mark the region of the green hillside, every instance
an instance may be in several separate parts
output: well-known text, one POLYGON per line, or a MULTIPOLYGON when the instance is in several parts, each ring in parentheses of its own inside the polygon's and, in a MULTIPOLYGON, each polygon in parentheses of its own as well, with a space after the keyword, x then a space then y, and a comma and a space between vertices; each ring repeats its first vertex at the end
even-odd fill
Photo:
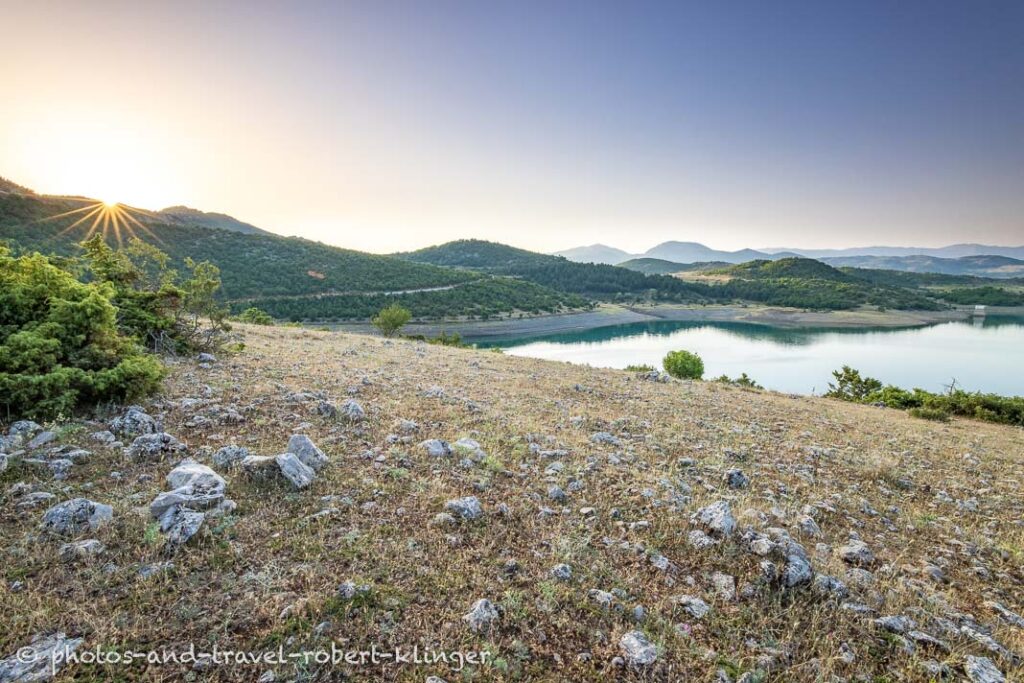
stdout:
MULTIPOLYGON (((158 247, 180 265, 186 257, 210 261, 221 269, 223 298, 237 311, 253 305, 280 317, 295 320, 320 320, 366 318, 383 299, 402 301, 418 318, 439 315, 484 315, 517 311, 551 311, 587 305, 581 298, 518 282, 482 282, 486 275, 343 249, 307 240, 267 234, 249 234, 160 220, 159 215, 134 214, 144 227, 132 225, 133 235, 158 247)), ((78 245, 90 231, 91 220, 72 227, 82 212, 50 221, 53 216, 93 204, 94 200, 0 193, 0 237, 15 253, 32 251, 71 257, 80 254, 78 245)), ((117 239, 112 230, 106 241, 116 245, 117 239)), ((122 242, 128 239, 127 228, 121 234, 122 242)))
POLYGON ((729 264, 725 262, 710 262, 685 264, 656 258, 640 257, 620 263, 616 266, 650 275, 655 274, 662 274, 667 275, 684 272, 690 272, 727 267, 729 264))
POLYGON ((772 261, 766 260, 755 260, 721 269, 715 272, 720 272, 744 279, 768 279, 789 278, 810 279, 840 282, 850 282, 854 280, 851 276, 818 260, 794 257, 772 261))
POLYGON ((516 277, 563 292, 581 295, 609 301, 625 301, 643 299, 684 302, 700 302, 708 300, 706 286, 686 282, 664 275, 648 275, 616 266, 573 262, 562 257, 542 254, 482 240, 460 240, 407 253, 395 254, 400 258, 414 262, 468 269, 479 272, 516 277))

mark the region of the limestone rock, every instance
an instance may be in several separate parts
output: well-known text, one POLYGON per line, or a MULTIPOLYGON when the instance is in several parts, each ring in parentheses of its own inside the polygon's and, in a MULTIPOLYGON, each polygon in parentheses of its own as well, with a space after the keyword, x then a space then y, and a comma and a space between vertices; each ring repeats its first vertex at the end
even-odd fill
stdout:
POLYGON ((479 599, 473 605, 471 609, 463 618, 469 625, 471 629, 477 632, 482 632, 490 630, 494 624, 500 617, 499 613, 497 609, 490 600, 484 599, 479 599))
POLYGON ((87 530, 94 531, 113 518, 113 511, 111 506, 81 498, 74 498, 51 507, 43 514, 42 525, 43 529, 54 534, 66 536, 74 536, 87 530))
POLYGON ((483 511, 479 500, 474 496, 467 496, 465 497, 451 500, 446 503, 445 508, 447 511, 460 518, 466 520, 472 520, 477 519, 483 515, 483 511))
POLYGON ((113 419, 109 425, 111 432, 126 437, 136 437, 141 435, 158 433, 158 426, 155 419, 149 415, 139 406, 132 405, 128 407, 123 414, 113 419))
POLYGON ((295 434, 290 437, 286 451, 293 454, 305 465, 315 471, 321 471, 328 463, 328 458, 313 442, 308 436, 301 434, 295 434))
POLYGON ((730 536, 736 528, 736 522, 728 502, 723 500, 699 509, 691 518, 692 522, 704 528, 704 530, 713 535, 722 538, 730 536))
POLYGON ((138 436, 126 450, 127 455, 136 459, 159 459, 184 453, 187 449, 186 445, 171 435, 163 432, 149 433, 138 436))
POLYGON ((287 453, 276 456, 275 461, 281 473, 295 488, 300 489, 307 488, 314 480, 316 475, 314 469, 302 461, 296 454, 290 453, 287 453))
POLYGON ((631 631, 626 633, 621 637, 619 645, 627 664, 634 667, 648 666, 657 660, 657 649, 641 631, 631 631))
POLYGON ((60 671, 66 663, 65 657, 76 650, 84 640, 80 638, 68 638, 62 631, 48 635, 38 634, 32 638, 28 645, 19 648, 7 658, 0 660, 0 683, 25 683, 52 680, 55 671, 60 671))

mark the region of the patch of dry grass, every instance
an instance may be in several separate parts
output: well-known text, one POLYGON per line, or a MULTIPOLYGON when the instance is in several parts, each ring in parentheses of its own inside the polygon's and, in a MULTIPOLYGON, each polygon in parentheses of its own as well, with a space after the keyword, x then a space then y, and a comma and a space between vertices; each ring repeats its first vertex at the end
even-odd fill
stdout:
MULTIPOLYGON (((204 371, 190 362, 175 366, 163 397, 146 407, 204 463, 221 446, 234 442, 264 456, 283 452, 290 433, 305 431, 333 460, 308 491, 226 473, 236 513, 207 521, 200 535, 173 558, 174 569, 146 580, 138 577, 139 566, 168 559, 145 511, 174 462, 140 463, 87 443, 87 430, 68 429, 62 438, 95 452, 63 482, 51 481, 48 472, 16 461, 0 478, 4 489, 21 480, 64 499, 79 495, 115 505, 115 522, 96 534, 108 551, 93 564, 66 565, 57 560, 57 543, 37 538, 41 509, 23 511, 10 493, 0 503, 3 573, 0 655, 9 654, 36 632, 59 630, 85 637, 86 647, 141 648, 213 644, 247 651, 280 646, 295 651, 319 647, 410 646, 492 651, 491 663, 456 674, 445 666, 278 667, 278 676, 325 680, 347 673, 355 679, 421 681, 431 673, 452 680, 712 680, 716 671, 769 673, 773 680, 875 679, 929 680, 920 663, 933 658, 957 668, 966 654, 987 654, 976 642, 939 635, 953 647, 948 654, 919 647, 912 655, 866 620, 805 589, 788 591, 759 582, 759 560, 736 539, 699 552, 688 545, 689 515, 701 505, 727 498, 741 527, 784 527, 805 545, 816 571, 843 578, 847 568, 833 552, 854 530, 878 556, 872 585, 852 589, 852 598, 886 614, 911 614, 924 630, 930 616, 970 613, 1010 650, 1024 652, 1024 631, 1000 621, 984 603, 991 598, 1019 613, 1024 605, 1024 536, 1021 473, 1024 434, 1018 429, 958 420, 943 425, 913 419, 900 412, 733 388, 714 383, 645 383, 628 373, 368 337, 277 328, 245 328, 246 350, 204 371), (289 391, 323 392, 338 404, 352 392, 368 413, 361 424, 318 416, 312 403, 286 403, 289 391), (614 665, 623 632, 642 629, 661 649, 657 663, 641 672, 614 665), (489 457, 466 469, 457 456, 433 460, 415 446, 421 439, 474 437, 489 457), (188 429, 184 422, 209 407, 182 410, 181 398, 206 396, 215 404, 235 406, 246 418, 242 423, 188 429), (447 529, 431 523, 449 498, 478 495, 485 517, 447 529), (503 612, 497 629, 474 634, 460 618, 478 598, 490 598, 503 612), (743 596, 728 602, 716 596, 709 579, 715 570, 735 576, 743 596), (713 609, 703 620, 689 619, 673 599, 682 593, 702 597, 713 609), (800 536, 795 521, 808 510, 823 530, 820 539, 800 536), (410 443, 387 443, 402 418, 420 424, 410 443), (722 474, 736 466, 751 478, 749 489, 728 490, 722 474), (337 597, 336 588, 346 579, 372 587, 353 601, 337 597), (617 592, 616 609, 603 610, 587 596, 590 588, 617 592), (547 488, 581 482, 564 505, 547 499, 547 488), (621 446, 595 445, 589 437, 600 430, 618 436, 621 446), (571 581, 555 581, 548 572, 558 562, 572 566, 571 581), (549 459, 531 451, 530 443, 568 455, 549 459), (923 570, 939 566, 948 582, 936 582, 923 570), (658 553, 672 562, 663 572, 650 561, 658 553), (844 642, 855 655, 851 664, 839 657, 844 642), (641 604, 648 616, 638 625, 631 614, 641 604), (435 385, 445 390, 441 398, 425 395, 435 385), (555 460, 564 463, 561 472, 545 472, 555 460)), ((143 666, 112 670, 82 665, 64 674, 78 678, 255 680, 264 669, 236 667, 194 672, 185 667, 143 666)), ((1020 676, 1021 670, 996 660, 1005 673, 1020 676)))

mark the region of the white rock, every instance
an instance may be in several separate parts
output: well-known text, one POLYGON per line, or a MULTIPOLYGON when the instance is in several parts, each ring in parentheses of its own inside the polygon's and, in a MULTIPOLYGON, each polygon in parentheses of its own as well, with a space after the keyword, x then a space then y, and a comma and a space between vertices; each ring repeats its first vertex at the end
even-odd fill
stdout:
POLYGON ((699 509, 691 518, 692 522, 701 526, 711 534, 721 537, 729 537, 735 529, 736 523, 731 511, 728 501, 723 500, 699 509))
POLYGON ((472 630, 479 632, 490 630, 493 625, 500 617, 499 613, 491 601, 484 599, 480 599, 475 602, 469 612, 463 616, 463 620, 467 622, 472 630))
POLYGON ((964 666, 969 680, 973 683, 1005 683, 1005 677, 1002 673, 989 658, 968 655, 964 666))
POLYGON ((305 465, 315 471, 319 471, 325 467, 328 463, 328 458, 312 441, 308 436, 300 434, 291 435, 287 448, 287 452, 293 454, 305 465))
POLYGON ((621 637, 619 645, 627 664, 636 667, 647 666, 654 663, 657 658, 657 649, 641 631, 631 631, 626 633, 621 637))
POLYGON ((282 475, 291 482, 294 487, 300 489, 306 488, 312 483, 315 478, 315 471, 301 460, 294 453, 287 453, 276 456, 275 461, 282 475))

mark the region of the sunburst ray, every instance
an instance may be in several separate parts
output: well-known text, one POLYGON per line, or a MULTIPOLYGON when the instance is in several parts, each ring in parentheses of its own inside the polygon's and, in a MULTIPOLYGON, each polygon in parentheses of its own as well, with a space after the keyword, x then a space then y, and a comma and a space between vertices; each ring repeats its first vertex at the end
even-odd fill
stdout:
POLYGON ((118 247, 123 247, 126 241, 144 236, 162 245, 167 244, 153 229, 142 221, 150 218, 159 220, 159 215, 147 210, 118 203, 95 202, 79 208, 63 212, 34 221, 38 223, 74 217, 74 221, 50 238, 51 241, 68 234, 83 224, 88 224, 83 240, 87 240, 100 233, 104 239, 115 241, 118 247))

